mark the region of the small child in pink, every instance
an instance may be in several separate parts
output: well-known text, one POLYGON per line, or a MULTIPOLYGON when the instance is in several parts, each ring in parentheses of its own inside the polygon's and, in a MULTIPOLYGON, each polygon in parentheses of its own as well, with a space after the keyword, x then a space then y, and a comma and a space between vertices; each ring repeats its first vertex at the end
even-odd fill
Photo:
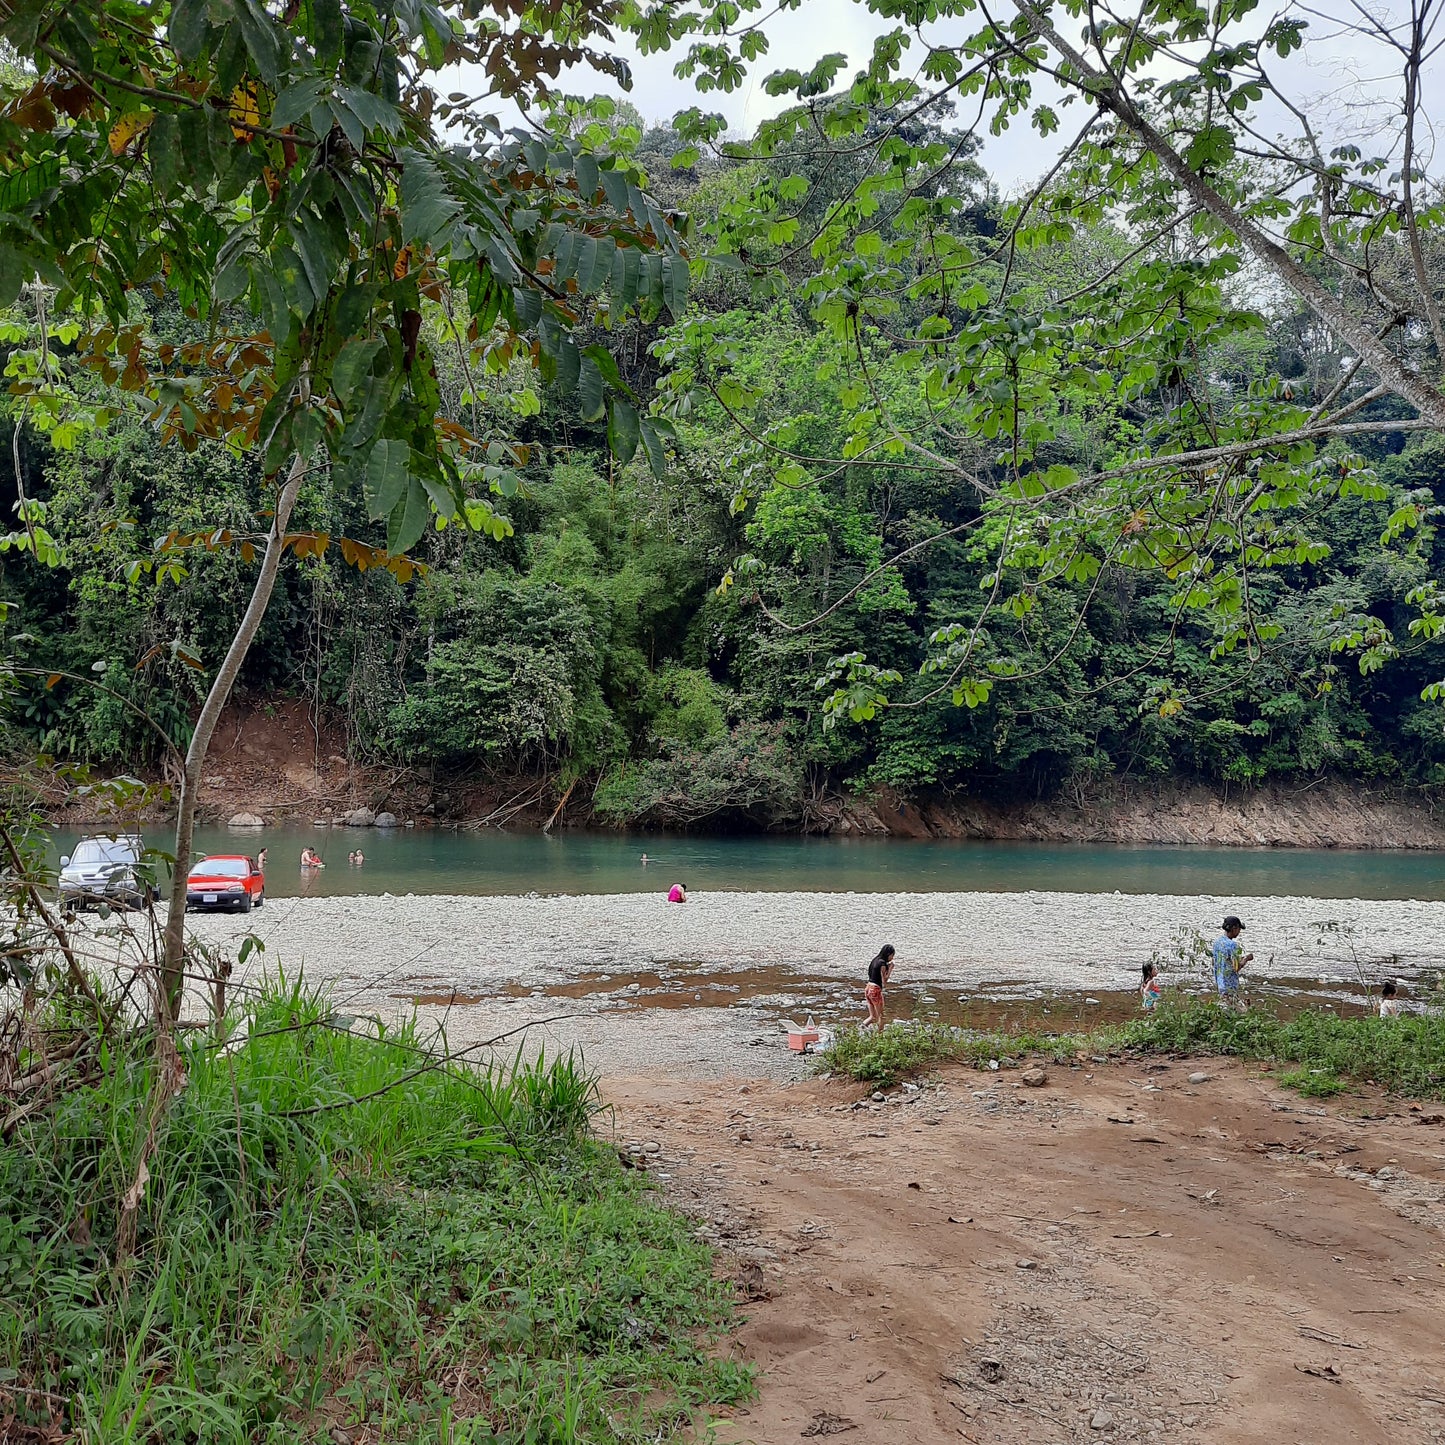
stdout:
POLYGON ((1153 1011, 1162 996, 1162 976, 1157 966, 1151 962, 1142 965, 1142 981, 1140 989, 1141 1005, 1145 1011, 1153 1011))

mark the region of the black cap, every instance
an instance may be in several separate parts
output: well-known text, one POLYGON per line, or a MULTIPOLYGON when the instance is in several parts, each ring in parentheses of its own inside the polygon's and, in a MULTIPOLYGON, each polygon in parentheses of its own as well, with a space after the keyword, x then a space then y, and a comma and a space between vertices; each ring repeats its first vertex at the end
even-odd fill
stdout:
POLYGON ((1226 931, 1232 928, 1236 928, 1243 932, 1245 926, 1241 920, 1235 915, 1229 915, 1224 918, 1222 926, 1226 931))

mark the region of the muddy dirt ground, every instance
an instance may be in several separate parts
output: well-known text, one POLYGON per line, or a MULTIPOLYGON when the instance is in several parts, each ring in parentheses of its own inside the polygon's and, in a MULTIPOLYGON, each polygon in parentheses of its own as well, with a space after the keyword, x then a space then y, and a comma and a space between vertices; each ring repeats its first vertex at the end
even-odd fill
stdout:
POLYGON ((1309 1442, 1424 1442, 1445 1438, 1445 1124, 1439 1107, 1358 1095, 1320 1105, 1276 1086, 1266 1072, 1217 1061, 1112 1064, 1084 1058, 1075 1069, 1050 1066, 1044 1087, 1023 1087, 1020 1071, 945 1070, 934 1082, 877 1096, 841 1081, 701 1080, 656 1073, 608 1078, 617 1143, 719 1247, 746 1311, 732 1348, 760 1366, 761 1398, 723 1422, 718 1439, 732 1445, 844 1436, 849 1445, 966 1441, 981 1445, 1066 1445, 1086 1441, 1309 1442))

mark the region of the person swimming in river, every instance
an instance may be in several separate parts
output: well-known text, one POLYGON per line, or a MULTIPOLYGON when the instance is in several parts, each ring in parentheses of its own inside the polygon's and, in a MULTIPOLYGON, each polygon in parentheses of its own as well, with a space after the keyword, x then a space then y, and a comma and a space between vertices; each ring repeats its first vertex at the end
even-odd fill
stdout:
POLYGON ((312 847, 308 846, 301 849, 300 866, 304 869, 318 869, 326 866, 320 857, 312 847))
POLYGON ((359 866, 365 862, 364 854, 359 848, 348 855, 348 859, 349 863, 355 866, 359 866))
POLYGON ((681 883, 675 883, 668 892, 667 901, 671 903, 686 903, 688 899, 686 885, 681 883))
POLYGON ((868 1011, 868 1019, 863 1026, 881 1030, 883 1026, 884 1012, 884 989, 893 971, 896 949, 890 944, 885 944, 868 965, 865 989, 865 1000, 868 1011))

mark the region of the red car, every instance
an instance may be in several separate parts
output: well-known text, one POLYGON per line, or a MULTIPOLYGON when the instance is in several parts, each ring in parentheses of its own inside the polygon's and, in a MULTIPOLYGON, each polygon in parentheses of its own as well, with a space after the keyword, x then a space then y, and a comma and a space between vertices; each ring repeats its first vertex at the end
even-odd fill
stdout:
POLYGON ((188 876, 186 907, 187 911, 199 909, 228 909, 244 913, 264 905, 264 875, 253 859, 243 855, 217 855, 208 857, 193 865, 188 876))

